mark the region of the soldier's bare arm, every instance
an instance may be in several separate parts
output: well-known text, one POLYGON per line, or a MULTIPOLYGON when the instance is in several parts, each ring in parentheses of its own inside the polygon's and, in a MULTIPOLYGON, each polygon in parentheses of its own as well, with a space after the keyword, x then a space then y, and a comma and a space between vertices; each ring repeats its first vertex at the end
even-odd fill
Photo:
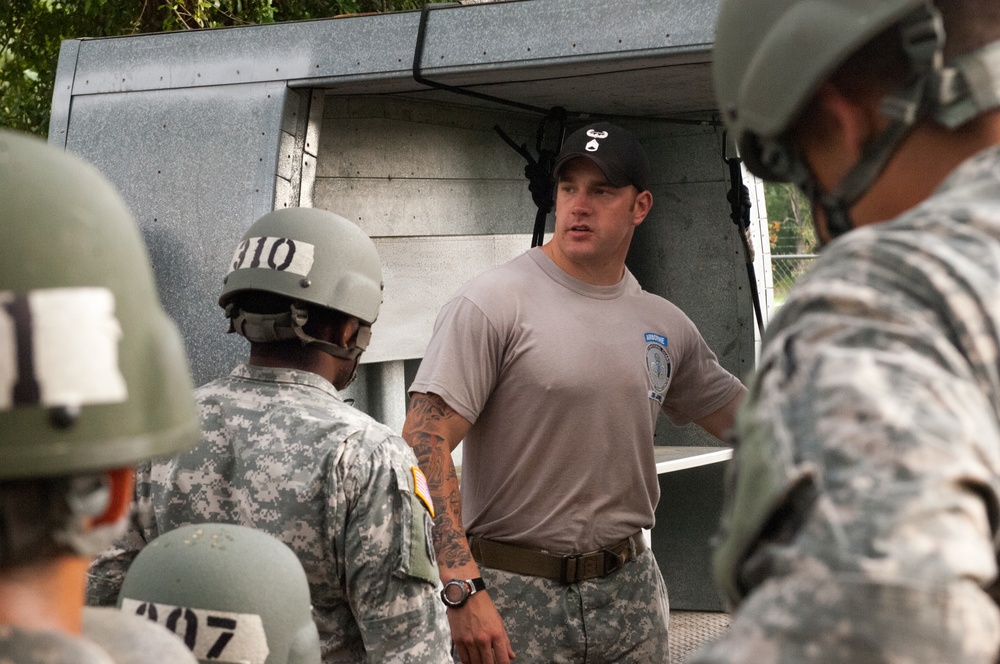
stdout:
MULTIPOLYGON (((471 555, 462 522, 459 483, 451 452, 462 441, 472 424, 434 393, 413 393, 402 436, 412 448, 427 479, 436 512, 433 538, 442 581, 474 578, 481 574, 471 555)), ((501 619, 487 593, 475 593, 462 608, 447 610, 454 643, 463 662, 506 662, 514 656, 501 619)))
POLYGON ((729 442, 728 432, 733 428, 737 412, 740 404, 746 393, 746 389, 744 388, 724 406, 709 414, 695 421, 695 423, 717 438, 725 442, 729 442))

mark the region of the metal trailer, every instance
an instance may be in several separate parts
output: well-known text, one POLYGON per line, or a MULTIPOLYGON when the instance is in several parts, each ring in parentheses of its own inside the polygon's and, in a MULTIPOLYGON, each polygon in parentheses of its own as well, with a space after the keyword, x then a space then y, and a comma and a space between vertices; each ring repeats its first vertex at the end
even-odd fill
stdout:
MULTIPOLYGON (((223 374, 245 356, 245 342, 229 334, 216 300, 236 241, 255 219, 274 208, 300 205, 329 209, 354 221, 376 240, 385 265, 385 300, 359 380, 349 389, 358 406, 400 431, 405 414, 406 390, 424 351, 436 313, 447 297, 471 276, 529 249, 535 210, 523 173, 525 162, 495 131, 495 125, 534 153, 542 112, 560 105, 570 112, 568 130, 590 117, 606 116, 638 134, 653 161, 655 207, 636 233, 627 263, 645 289, 663 295, 688 312, 728 370, 745 377, 753 369, 758 341, 744 252, 725 197, 730 186, 723 135, 711 92, 710 52, 718 0, 526 0, 483 4, 437 5, 430 10, 223 29, 64 41, 60 52, 49 140, 92 161, 120 188, 136 216, 149 247, 164 305, 182 329, 197 385, 223 374), (442 89, 441 85, 462 87, 480 97, 442 89), (414 47, 423 28, 422 53, 414 47), (414 78, 415 55, 422 82, 414 78)), ((695 426, 675 428, 662 417, 656 439, 660 454, 662 496, 651 540, 670 590, 673 609, 721 609, 708 569, 709 545, 721 503, 724 450, 698 450, 719 444, 695 426)), ((749 233, 757 250, 753 266, 767 316, 770 270, 762 188, 745 175, 755 204, 749 233)))

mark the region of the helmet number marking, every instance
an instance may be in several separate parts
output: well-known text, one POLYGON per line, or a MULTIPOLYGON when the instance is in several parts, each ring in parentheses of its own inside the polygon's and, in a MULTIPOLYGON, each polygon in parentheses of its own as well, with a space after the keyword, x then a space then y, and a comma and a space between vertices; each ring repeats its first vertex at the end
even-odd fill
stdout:
POLYGON ((115 296, 109 289, 98 287, 36 289, 27 293, 0 292, 0 411, 29 406, 65 407, 124 402, 127 397, 127 387, 119 367, 118 345, 122 337, 122 329, 115 315, 115 296))
POLYGON ((314 261, 314 245, 288 238, 264 237, 251 237, 243 240, 236 249, 230 268, 230 272, 242 269, 259 268, 292 273, 302 276, 308 276, 314 261))
POLYGON ((126 598, 122 598, 120 609, 128 611, 162 625, 180 637, 196 657, 202 660, 225 662, 245 662, 249 664, 264 664, 269 652, 266 635, 260 616, 255 614, 242 614, 189 607, 181 607, 126 598))

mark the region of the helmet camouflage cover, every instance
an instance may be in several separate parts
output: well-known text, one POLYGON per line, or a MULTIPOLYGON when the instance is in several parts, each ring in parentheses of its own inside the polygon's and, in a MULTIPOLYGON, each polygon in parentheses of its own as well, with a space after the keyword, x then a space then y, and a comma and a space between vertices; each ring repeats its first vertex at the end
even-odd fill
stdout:
POLYGON ((128 466, 150 457, 174 454, 198 441, 199 433, 187 363, 179 335, 160 305, 146 250, 134 220, 113 186, 91 165, 36 138, 0 130, 0 409, 0 480, 78 474, 96 470, 128 466))

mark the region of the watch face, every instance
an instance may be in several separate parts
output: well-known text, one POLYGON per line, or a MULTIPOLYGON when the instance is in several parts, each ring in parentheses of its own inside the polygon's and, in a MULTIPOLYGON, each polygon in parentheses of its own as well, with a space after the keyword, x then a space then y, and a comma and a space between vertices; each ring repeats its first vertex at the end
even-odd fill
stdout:
POLYGON ((444 585, 442 592, 442 597, 446 604, 453 606, 459 606, 464 603, 469 594, 465 584, 460 581, 453 580, 444 585))
POLYGON ((460 604, 465 601, 465 598, 469 596, 469 591, 465 589, 465 584, 460 581, 450 581, 446 583, 442 592, 445 601, 449 604, 460 604))

